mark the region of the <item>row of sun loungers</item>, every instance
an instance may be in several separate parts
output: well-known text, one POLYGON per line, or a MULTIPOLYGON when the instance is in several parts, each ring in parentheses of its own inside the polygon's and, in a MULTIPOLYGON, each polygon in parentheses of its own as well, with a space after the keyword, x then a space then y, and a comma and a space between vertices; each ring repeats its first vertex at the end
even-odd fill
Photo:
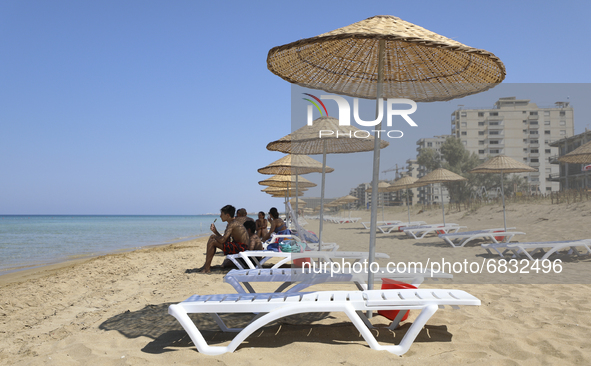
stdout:
MULTIPOLYGON (((332 247, 323 243, 323 248, 334 251, 306 251, 302 253, 289 253, 262 251, 243 252, 236 255, 250 268, 244 269, 237 261, 238 270, 231 270, 223 280, 236 290, 237 294, 195 295, 180 303, 169 306, 169 313, 177 319, 186 331, 200 353, 214 355, 232 352, 250 335, 264 326, 282 317, 303 313, 342 311, 346 314, 372 349, 385 350, 397 355, 402 355, 408 350, 425 324, 436 311, 446 305, 456 308, 462 305, 480 306, 480 300, 466 292, 458 290, 406 289, 367 290, 367 273, 356 273, 344 271, 317 273, 304 268, 275 268, 289 261, 305 258, 329 263, 339 259, 359 261, 369 258, 366 252, 339 252, 336 244, 332 247), (406 311, 415 309, 421 311, 406 332, 398 345, 381 345, 371 332, 372 325, 362 311, 399 310, 388 329, 396 329, 406 311), (188 316, 192 313, 210 313, 222 331, 239 333, 227 346, 209 346, 198 328, 188 316), (219 315, 221 313, 253 313, 253 320, 244 328, 229 328, 219 315), (301 292, 312 285, 349 282, 357 286, 358 291, 331 291, 301 292), (251 284, 258 282, 276 282, 278 286, 274 293, 257 293, 251 284), (279 262, 271 268, 260 268, 264 262, 271 258, 280 258, 279 262)), ((542 260, 561 250, 568 249, 570 254, 591 255, 591 239, 570 241, 523 243, 510 243, 513 237, 524 233, 499 228, 462 232, 458 231, 465 227, 449 224, 440 224, 398 227, 409 236, 420 239, 431 233, 438 233, 440 238, 453 247, 462 247, 476 239, 492 240, 493 244, 481 244, 491 254, 496 253, 503 257, 508 254, 514 257, 524 256, 531 260, 540 252, 544 253, 542 260)), ((438 278, 453 278, 449 273, 431 273, 429 269, 421 270, 414 269, 404 272, 377 271, 376 278, 387 278, 406 282, 418 287, 426 277, 438 278)), ((376 258, 390 258, 385 254, 376 252, 376 258)), ((391 221, 380 226, 394 226, 391 221)), ((383 227, 381 232, 389 232, 390 228, 383 227)))

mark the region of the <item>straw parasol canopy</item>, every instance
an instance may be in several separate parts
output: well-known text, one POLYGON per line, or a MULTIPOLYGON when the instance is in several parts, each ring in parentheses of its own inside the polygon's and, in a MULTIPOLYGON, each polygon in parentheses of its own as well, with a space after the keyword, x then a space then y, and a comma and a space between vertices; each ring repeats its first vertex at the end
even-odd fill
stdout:
MULTIPOLYGON (((440 168, 429 173, 415 182, 415 184, 423 185, 437 183, 446 183, 460 181, 464 181, 468 179, 448 170, 440 168)), ((445 214, 443 198, 443 193, 440 194, 443 219, 443 223, 445 226, 445 214)))
POLYGON ((446 169, 442 168, 438 168, 429 173, 416 181, 415 184, 425 185, 435 183, 444 183, 458 181, 463 181, 468 179, 446 169))
POLYGON ((358 198, 351 195, 347 195, 347 196, 342 197, 338 199, 340 201, 346 203, 350 203, 358 200, 358 198))
MULTIPOLYGON (((323 161, 322 165, 326 168, 326 154, 341 153, 350 153, 374 150, 376 142, 374 137, 367 132, 359 129, 353 126, 340 126, 339 121, 335 118, 327 116, 322 116, 313 121, 312 125, 306 125, 276 141, 272 142, 267 145, 268 150, 300 155, 311 154, 323 154, 323 161), (324 135, 320 139, 320 130, 325 131, 333 131, 332 135, 324 135)), ((319 232, 318 236, 319 240, 319 249, 322 246, 324 194, 325 190, 325 176, 326 170, 323 170, 322 176, 321 193, 321 202, 319 232)), ((385 141, 380 141, 379 148, 384 148, 390 144, 385 141)))
POLYGON ((590 141, 567 154, 563 156, 558 158, 558 161, 563 163, 580 164, 586 164, 591 163, 591 141, 590 141))
MULTIPOLYGON (((495 55, 485 50, 473 48, 392 16, 383 15, 373 17, 333 31, 273 48, 268 53, 267 66, 270 71, 288 81, 302 86, 349 96, 376 100, 376 116, 383 98, 406 98, 418 102, 444 101, 482 92, 501 82, 505 76, 505 66, 495 55)), ((369 248, 369 261, 373 262, 375 258, 375 249, 377 210, 377 201, 373 200, 371 206, 371 216, 369 248)), ((378 190, 380 136, 375 132, 376 140, 373 161, 372 188, 378 190)), ((368 289, 373 289, 373 273, 369 272, 368 289)), ((375 131, 382 129, 380 122, 375 131)))
MULTIPOLYGON (((302 200, 298 200, 299 205, 301 206, 305 206, 307 204, 306 202, 302 200)), ((290 199, 290 203, 293 203, 291 204, 295 203, 295 201, 293 198, 291 201, 290 199)))
MULTIPOLYGON (((348 153, 370 151, 374 149, 374 137, 367 132, 359 129, 353 126, 339 126, 339 120, 333 117, 326 116, 322 116, 313 121, 312 126, 306 125, 276 141, 271 142, 267 145, 267 149, 273 151, 278 151, 290 154, 305 154, 309 155, 322 154, 348 153), (332 135, 323 134, 322 138, 319 138, 320 131, 334 131, 332 135)), ((390 144, 386 141, 380 141, 380 148, 385 148, 390 144)))
MULTIPOLYGON (((286 175, 299 174, 297 175, 312 173, 322 173, 322 164, 316 160, 306 155, 295 155, 289 154, 263 168, 258 169, 258 172, 262 174, 277 175, 286 175)), ((326 173, 330 173, 334 171, 334 168, 326 167, 326 173)))
MULTIPOLYGON (((295 191, 291 191, 288 193, 289 192, 277 193, 272 193, 266 192, 269 194, 273 197, 278 198, 286 198, 286 196, 292 197, 296 197, 296 193, 295 191)), ((298 192, 297 195, 299 197, 304 195, 304 193, 302 192, 298 192)))
POLYGON ((426 184, 417 184, 418 179, 410 176, 406 176, 397 180, 393 183, 387 188, 387 192, 392 192, 404 189, 411 188, 419 187, 426 184))
MULTIPOLYGON (((306 174, 318 172, 322 173, 322 164, 314 159, 311 158, 306 155, 292 155, 290 154, 272 163, 265 167, 257 170, 260 174, 292 175, 292 174, 299 178, 299 174, 306 174)), ((296 195, 295 206, 296 217, 299 210, 299 201, 296 195)), ((295 191, 298 192, 300 187, 298 180, 296 179, 295 191)), ((329 173, 334 171, 334 169, 326 166, 325 171, 329 173)))
MULTIPOLYGON (((264 180, 259 182, 260 185, 275 187, 281 187, 293 189, 295 186, 296 180, 295 175, 290 176, 284 175, 276 175, 264 180)), ((303 188, 316 186, 317 185, 302 177, 298 177, 298 185, 303 188)))
MULTIPOLYGON (((406 176, 397 180, 388 187, 387 191, 390 192, 398 191, 399 190, 413 188, 421 186, 425 184, 417 184, 418 179, 410 176, 406 176)), ((407 190, 406 199, 408 219, 408 223, 410 224, 410 208, 408 200, 408 192, 407 190)))
POLYGON ((489 173, 501 173, 501 186, 503 210, 504 227, 507 231, 504 189, 503 173, 510 173, 533 172, 538 170, 504 155, 499 155, 489 159, 470 171, 470 173, 480 173, 484 174, 489 173))
MULTIPOLYGON (((390 186, 390 184, 386 182, 379 182, 378 187, 378 193, 388 192, 388 190, 387 190, 390 186)), ((370 188, 366 189, 366 192, 371 193, 372 191, 372 187, 368 187, 370 188)))
POLYGON ((534 172, 538 170, 507 156, 503 155, 499 155, 489 159, 475 168, 470 171, 470 173, 511 173, 530 172, 534 172))
MULTIPOLYGON (((263 192, 275 194, 278 193, 284 193, 288 191, 294 191, 295 193, 295 190, 287 188, 275 187, 267 187, 267 188, 260 190, 263 192)), ((298 191, 303 192, 304 192, 308 190, 308 188, 303 188, 298 191)))
POLYGON ((291 83, 338 94, 375 100, 377 92, 378 58, 379 41, 384 41, 383 89, 382 97, 407 98, 418 102, 445 101, 484 91, 505 79, 505 68, 500 59, 490 52, 465 45, 393 16, 378 15, 315 37, 300 40, 273 48, 268 53, 267 66, 270 71, 291 83))

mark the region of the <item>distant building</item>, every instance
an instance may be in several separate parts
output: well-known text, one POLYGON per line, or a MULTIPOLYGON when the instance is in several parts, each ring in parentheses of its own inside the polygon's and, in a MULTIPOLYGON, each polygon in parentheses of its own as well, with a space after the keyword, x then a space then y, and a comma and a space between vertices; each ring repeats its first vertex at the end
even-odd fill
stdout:
POLYGON ((589 177, 590 173, 582 171, 582 167, 588 164, 569 164, 561 163, 556 159, 559 157, 565 155, 591 140, 591 131, 587 130, 585 132, 574 136, 552 142, 548 145, 558 150, 558 154, 550 156, 548 159, 550 164, 555 164, 557 172, 548 172, 547 176, 547 180, 551 182, 557 182, 560 186, 560 190, 568 189, 591 188, 591 178, 589 177))
MULTIPOLYGON (((363 209, 369 209, 371 204, 372 194, 373 193, 365 191, 371 187, 371 183, 361 183, 356 187, 350 190, 349 194, 353 196, 358 198, 359 201, 353 202, 352 206, 357 207, 363 209)), ((396 204, 396 192, 383 192, 378 194, 378 206, 388 206, 396 204)))
POLYGON ((574 135, 574 124, 573 109, 568 102, 556 102, 554 106, 546 107, 541 107, 527 99, 517 99, 513 96, 499 99, 492 108, 472 109, 457 109, 451 115, 452 134, 461 139, 468 151, 477 153, 480 159, 503 154, 537 169, 535 173, 522 173, 527 179, 531 191, 557 191, 560 184, 556 181, 546 181, 545 176, 559 173, 557 165, 551 165, 547 158, 558 154, 558 147, 551 144, 554 142, 574 135))
POLYGON ((369 183, 361 183, 356 187, 352 189, 349 194, 359 199, 351 204, 357 207, 363 209, 367 208, 372 194, 365 191, 371 186, 369 183))

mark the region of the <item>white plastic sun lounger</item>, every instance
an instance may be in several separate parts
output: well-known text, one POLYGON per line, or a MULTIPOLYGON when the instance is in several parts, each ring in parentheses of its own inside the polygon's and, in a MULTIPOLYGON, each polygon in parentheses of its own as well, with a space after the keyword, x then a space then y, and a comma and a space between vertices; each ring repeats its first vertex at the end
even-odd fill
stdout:
POLYGON ((453 223, 449 223, 444 225, 442 224, 429 225, 410 227, 404 227, 400 229, 407 235, 416 239, 422 239, 427 235, 433 233, 439 234, 442 232, 446 234, 451 232, 452 233, 456 233, 461 229, 467 226, 458 226, 458 224, 453 223))
MULTIPOLYGON (((488 229, 464 232, 461 232, 442 234, 437 235, 453 247, 462 247, 472 240, 479 239, 490 239, 495 243, 499 243, 498 238, 504 238, 500 241, 508 243, 516 235, 526 235, 522 232, 506 232, 504 228, 497 228, 493 229, 488 229)), ((506 228, 509 230, 514 228, 506 228)))
MULTIPOLYGON (((345 259, 357 261, 361 261, 369 258, 369 252, 326 251, 306 251, 302 253, 277 252, 271 251, 244 251, 237 254, 226 256, 240 269, 247 269, 236 259, 241 258, 250 269, 262 268, 262 265, 268 260, 272 258, 282 258, 270 268, 278 268, 290 261, 294 259, 301 259, 305 258, 316 259, 326 262, 331 262, 336 259, 345 259), (263 259, 258 260, 260 257, 263 259)), ((375 259, 385 259, 390 258, 386 253, 375 253, 375 259)))
POLYGON ((569 249, 568 254, 574 254, 578 256, 587 255, 591 255, 591 239, 584 239, 580 240, 563 241, 545 242, 514 243, 482 244, 481 246, 486 249, 489 254, 493 254, 492 250, 493 250, 502 257, 509 252, 513 254, 513 257, 519 257, 522 255, 526 256, 529 260, 534 260, 533 255, 540 253, 544 253, 542 260, 548 259, 552 254, 565 249, 569 249), (577 247, 583 247, 587 252, 582 253, 577 250, 577 247), (546 253, 544 249, 549 249, 546 253), (527 250, 533 250, 530 252, 527 250))
MULTIPOLYGON (((403 221, 397 220, 390 220, 388 221, 377 221, 377 226, 384 225, 388 225, 400 223, 403 221)), ((365 229, 370 229, 370 222, 362 222, 362 226, 363 225, 365 229)))
MULTIPOLYGON (((228 352, 233 352, 248 336, 269 323, 283 317, 301 313, 342 311, 346 314, 371 348, 377 350, 385 350, 397 355, 402 355, 408 350, 425 324, 437 310, 447 304, 456 308, 460 305, 480 306, 480 300, 464 291, 439 289, 406 289, 401 290, 334 291, 285 293, 195 295, 180 303, 169 306, 169 314, 175 317, 186 331, 200 353, 208 355, 218 355, 228 352), (380 345, 367 327, 371 325, 362 311, 393 310, 412 310, 415 309, 422 311, 406 332, 399 345, 380 345), (189 313, 210 313, 222 331, 235 331, 239 332, 228 346, 209 346, 195 324, 189 317, 189 313), (228 328, 217 313, 258 313, 247 327, 242 329, 228 328)), ((391 324, 392 328, 397 326, 405 311, 401 311, 391 324)))
POLYGON ((426 224, 426 222, 422 221, 416 221, 412 222, 400 222, 393 224, 391 224, 381 225, 377 227, 382 233, 390 233, 393 231, 397 231, 404 227, 409 227, 420 226, 426 224))
MULTIPOLYGON (((231 270, 224 278, 224 282, 228 283, 239 293, 256 293, 250 283, 253 282, 278 282, 282 284, 273 292, 299 292, 312 285, 332 282, 343 283, 353 282, 359 290, 367 290, 367 272, 363 271, 359 273, 354 271, 342 270, 341 271, 314 273, 308 269, 296 268, 281 268, 275 269, 231 270)), ((429 269, 419 270, 414 269, 403 272, 396 272, 390 273, 383 268, 375 272, 375 278, 387 278, 409 283, 417 287, 423 282, 425 278, 432 278, 435 280, 442 278, 453 278, 453 275, 444 273, 433 272, 429 269)))

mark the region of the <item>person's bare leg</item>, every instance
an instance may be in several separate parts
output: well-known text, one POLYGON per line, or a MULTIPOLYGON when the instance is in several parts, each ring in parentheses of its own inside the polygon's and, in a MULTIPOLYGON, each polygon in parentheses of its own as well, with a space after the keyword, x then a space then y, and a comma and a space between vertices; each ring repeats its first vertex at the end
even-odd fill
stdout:
POLYGON ((211 263, 216 252, 216 248, 219 248, 223 250, 223 244, 218 243, 215 235, 211 235, 208 241, 206 249, 206 258, 204 266, 199 269, 198 272, 205 273, 211 273, 211 268, 210 270, 211 263))

